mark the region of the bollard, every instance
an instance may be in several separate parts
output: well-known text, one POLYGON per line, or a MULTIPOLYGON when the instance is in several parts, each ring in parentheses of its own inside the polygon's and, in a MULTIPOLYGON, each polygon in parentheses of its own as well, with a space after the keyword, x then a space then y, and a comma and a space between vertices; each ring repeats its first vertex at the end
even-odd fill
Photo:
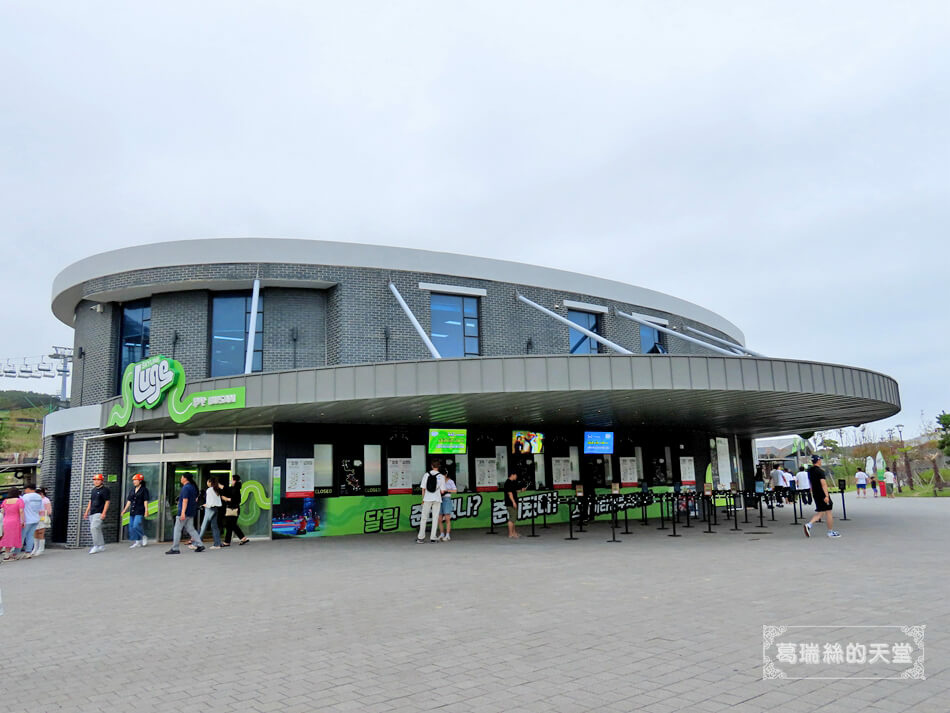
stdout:
POLYGON ((612 510, 613 510, 611 521, 611 530, 612 536, 610 540, 607 540, 608 543, 616 543, 621 541, 616 538, 617 516, 616 497, 612 497, 613 506, 612 510))
POLYGON ((680 537, 683 535, 677 534, 676 530, 676 526, 679 508, 678 508, 680 493, 672 493, 671 505, 676 512, 676 517, 671 517, 672 533, 667 536, 672 537, 680 537))
POLYGON ((484 534, 488 535, 493 535, 497 534, 494 528, 494 504, 495 500, 489 497, 489 511, 490 527, 489 531, 484 534))
POLYGON ((576 504, 576 500, 573 498, 568 498, 567 503, 569 507, 569 516, 568 520, 569 524, 569 537, 563 539, 568 540, 577 540, 580 539, 574 536, 573 527, 573 521, 574 505, 576 504))
POLYGON ((845 492, 842 488, 840 491, 842 502, 842 507, 843 513, 842 520, 848 520, 846 513, 845 492))
POLYGON ((659 499, 661 520, 661 526, 655 529, 664 530, 668 529, 665 523, 665 509, 666 493, 658 495, 659 499))
MULTIPOLYGON (((707 525, 707 529, 704 534, 715 534, 712 529, 712 517, 706 517, 707 525)), ((712 496, 704 496, 704 509, 708 508, 707 507, 707 501, 711 499, 712 496)))

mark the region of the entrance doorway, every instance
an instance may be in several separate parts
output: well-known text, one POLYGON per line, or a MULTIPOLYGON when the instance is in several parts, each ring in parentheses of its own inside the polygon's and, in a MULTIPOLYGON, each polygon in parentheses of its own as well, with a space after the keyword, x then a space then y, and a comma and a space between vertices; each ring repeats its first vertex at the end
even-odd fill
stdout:
MULTIPOLYGON (((172 539, 174 524, 178 511, 178 499, 181 488, 181 475, 188 475, 192 476, 199 493, 198 503, 203 503, 208 478, 215 477, 222 486, 228 486, 231 473, 231 464, 227 461, 215 461, 213 462, 188 462, 168 463, 166 467, 166 474, 161 507, 160 520, 162 524, 161 540, 168 541, 172 539)), ((201 517, 200 508, 195 517, 195 527, 200 529, 201 517)))

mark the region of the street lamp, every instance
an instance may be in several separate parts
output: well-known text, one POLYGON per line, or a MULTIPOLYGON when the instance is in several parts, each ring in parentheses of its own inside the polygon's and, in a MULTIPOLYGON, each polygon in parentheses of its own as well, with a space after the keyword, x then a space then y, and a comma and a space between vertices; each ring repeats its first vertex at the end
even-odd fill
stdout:
MULTIPOLYGON (((902 435, 903 424, 896 424, 895 427, 897 429, 901 446, 900 447, 902 452, 903 452, 905 464, 906 476, 909 488, 913 490, 913 483, 908 454, 905 447, 902 435)), ((898 477, 898 492, 902 492, 900 480, 898 477)))

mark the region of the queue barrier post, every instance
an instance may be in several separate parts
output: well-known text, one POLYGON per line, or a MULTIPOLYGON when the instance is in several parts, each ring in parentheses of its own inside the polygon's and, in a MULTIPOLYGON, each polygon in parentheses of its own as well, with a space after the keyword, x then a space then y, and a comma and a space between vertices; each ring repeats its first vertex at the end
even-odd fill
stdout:
POLYGON ((678 515, 680 494, 675 492, 671 494, 670 504, 675 511, 675 516, 671 516, 672 533, 667 536, 671 537, 682 537, 682 535, 676 532, 676 526, 678 515))
POLYGON ((842 507, 843 513, 842 520, 848 520, 846 512, 845 493, 845 489, 840 489, 841 498, 842 502, 842 507))
POLYGON ((665 523, 665 506, 667 501, 666 498, 667 493, 658 494, 660 507, 661 522, 661 526, 655 529, 664 530, 668 529, 665 523))
POLYGON ((527 537, 537 537, 540 536, 536 534, 535 529, 536 516, 537 512, 537 507, 533 505, 532 509, 531 524, 531 533, 527 537))
POLYGON ((793 489, 789 489, 789 496, 790 494, 794 522, 789 524, 793 526, 798 526, 799 522, 798 518, 797 499, 797 492, 793 489))
MULTIPOLYGON (((716 534, 712 529, 712 517, 706 516, 707 528, 704 534, 716 534)), ((714 508, 714 504, 710 503, 712 495, 704 495, 704 511, 708 508, 714 508)))
POLYGON ((689 528, 693 527, 690 522, 690 510, 694 502, 693 494, 691 491, 687 491, 685 495, 686 502, 685 513, 685 523, 684 527, 689 528))
POLYGON ((551 499, 553 493, 546 493, 544 499, 544 509, 542 512, 542 524, 541 529, 550 529, 546 519, 547 514, 547 510, 550 509, 551 499))
POLYGON ((568 540, 576 540, 580 539, 574 536, 573 523, 574 514, 576 502, 576 498, 566 498, 569 509, 569 515, 568 519, 569 527, 569 537, 563 539, 568 540))
POLYGON ((760 522, 756 527, 759 528, 765 528, 764 521, 764 512, 763 503, 764 495, 759 493, 757 497, 758 501, 759 518, 760 522))
POLYGON ((743 531, 739 527, 738 513, 737 506, 738 506, 737 499, 738 491, 730 491, 730 493, 732 504, 732 512, 733 528, 730 529, 730 532, 739 532, 743 531))
POLYGON ((748 501, 749 497, 749 491, 743 491, 742 496, 744 515, 744 524, 749 524, 749 518, 748 513, 749 505, 748 501))
POLYGON ((608 543, 612 543, 623 542, 616 538, 617 517, 617 496, 611 496, 612 506, 611 530, 612 536, 610 540, 607 540, 608 543))

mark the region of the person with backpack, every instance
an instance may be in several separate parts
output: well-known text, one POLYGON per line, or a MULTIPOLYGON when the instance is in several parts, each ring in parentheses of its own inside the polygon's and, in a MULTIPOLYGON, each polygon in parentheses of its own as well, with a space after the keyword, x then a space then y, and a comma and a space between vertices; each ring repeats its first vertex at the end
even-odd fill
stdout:
POLYGON ((445 478, 440 469, 442 463, 438 460, 433 460, 430 469, 423 477, 420 485, 423 495, 420 526, 416 543, 421 544, 425 542, 425 532, 427 520, 431 514, 432 522, 430 538, 430 543, 438 542, 437 538, 441 504, 445 488, 445 478))

